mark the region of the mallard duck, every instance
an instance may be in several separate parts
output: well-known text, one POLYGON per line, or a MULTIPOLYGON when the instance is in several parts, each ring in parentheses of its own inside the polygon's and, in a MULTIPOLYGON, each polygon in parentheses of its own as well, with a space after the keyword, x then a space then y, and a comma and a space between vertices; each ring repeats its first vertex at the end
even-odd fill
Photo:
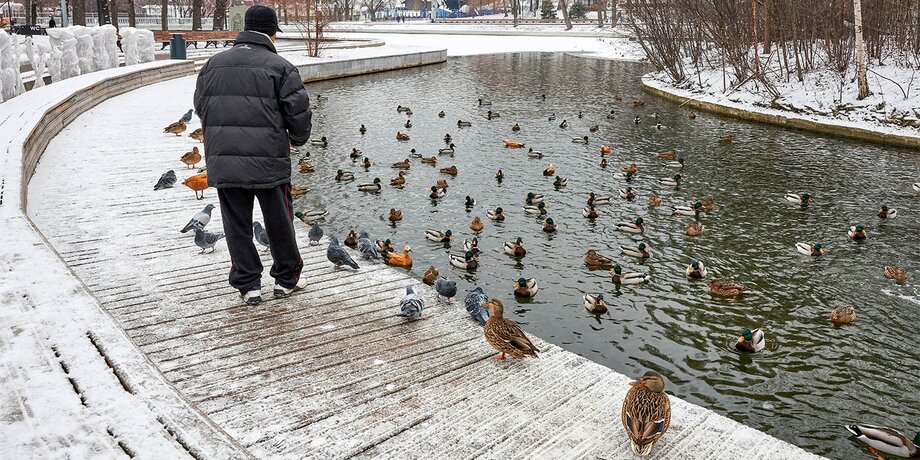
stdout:
POLYGON ((636 115, 634 118, 634 123, 635 125, 639 125, 641 121, 641 120, 640 116, 636 115))
POLYGON ((491 106, 493 102, 489 101, 483 101, 483 99, 479 98, 478 101, 478 105, 481 106, 491 106))
POLYGON ((656 207, 661 205, 662 204, 662 200, 654 195, 649 195, 647 202, 649 206, 656 207))
POLYGON ((310 144, 316 146, 327 147, 328 145, 328 141, 326 137, 322 136, 321 138, 317 139, 311 139, 310 144))
POLYGON ((805 204, 809 203, 813 201, 813 196, 808 193, 796 194, 798 193, 786 193, 784 198, 788 201, 795 203, 801 204, 805 204))
POLYGON ((688 266, 685 271, 687 276, 690 278, 699 279, 705 278, 708 274, 708 271, 704 265, 701 261, 693 260, 688 266))
POLYGON ((429 157, 421 157, 420 160, 423 164, 428 164, 433 166, 436 165, 437 161, 437 157, 433 156, 429 157))
POLYGON ((847 233, 850 238, 854 240, 863 240, 868 238, 868 231, 860 224, 858 224, 850 227, 847 233))
POLYGON ((615 263, 613 260, 607 257, 598 254, 595 250, 591 249, 592 250, 588 250, 584 257, 584 264, 590 268, 601 268, 611 266, 615 263))
POLYGON ((343 182, 351 181, 355 180, 355 175, 351 172, 341 170, 337 170, 335 178, 336 181, 343 182))
POLYGON ((519 148, 523 148, 525 145, 524 143, 513 141, 506 139, 503 140, 503 141, 505 148, 511 148, 515 149, 519 148))
POLYGON ((444 118, 446 115, 444 111, 443 110, 438 112, 438 118, 444 118))
POLYGON ((556 117, 555 113, 553 113, 548 117, 548 121, 553 121, 557 118, 556 117))
POLYGON ((352 230, 351 230, 345 239, 343 243, 347 246, 353 249, 357 249, 357 245, 358 235, 352 230))
POLYGON ((351 153, 349 155, 351 159, 356 159, 360 158, 363 154, 364 153, 356 148, 353 148, 351 153))
POLYGON ((443 243, 449 243, 452 239, 452 231, 448 229, 445 232, 429 229, 426 232, 426 239, 434 242, 443 243))
POLYGON ((204 139, 204 137, 203 128, 197 128, 191 133, 190 133, 189 137, 200 142, 201 143, 203 143, 204 139))
POLYGON ((523 240, 519 236, 514 242, 506 241, 503 246, 503 251, 505 254, 520 258, 525 256, 527 252, 523 245, 523 240))
POLYGON ((471 239, 465 239, 463 243, 464 250, 472 253, 477 256, 481 253, 481 251, 478 246, 478 238, 474 237, 471 239))
POLYGON ((888 208, 886 205, 882 205, 879 209, 877 214, 879 218, 884 219, 894 219, 897 215, 897 210, 888 208))
POLYGON ((553 183, 554 187, 558 188, 565 187, 567 184, 567 179, 560 176, 556 176, 556 178, 553 183))
POLYGON ((313 210, 309 210, 305 212, 298 211, 294 213, 296 217, 309 226, 316 222, 324 221, 329 211, 323 210, 315 209, 313 210))
POLYGON ((631 172, 635 174, 638 170, 637 166, 635 163, 631 163, 633 164, 621 166, 621 171, 625 173, 631 172))
POLYGON ((819 256, 824 254, 825 250, 821 243, 813 243, 797 242, 796 247, 797 251, 804 255, 815 256, 819 256))
POLYGON ((413 114, 412 110, 408 108, 404 112, 406 116, 412 116, 413 114))
POLYGON ((676 187, 680 185, 682 179, 680 173, 668 178, 660 178, 659 183, 663 185, 668 186, 676 187))
POLYGON ((609 164, 608 160, 606 158, 602 158, 600 162, 600 167, 603 168, 607 168, 609 164))
POLYGON ((408 118, 404 124, 404 126, 406 129, 410 129, 412 126, 411 120, 409 119, 408 118))
POLYGON ((677 156, 677 154, 675 150, 665 150, 667 151, 662 151, 657 153, 657 155, 660 159, 667 160, 675 160, 677 156))
POLYGON ((533 298, 538 293, 539 289, 536 282, 534 278, 527 279, 523 278, 519 278, 515 284, 514 293, 515 297, 524 298, 533 298))
POLYGON ((500 114, 491 110, 489 110, 488 109, 486 118, 489 120, 492 120, 496 118, 500 118, 500 114))
POLYGON ((429 194, 429 198, 434 200, 442 198, 446 195, 446 190, 442 188, 435 186, 430 187, 431 193, 429 194))
POLYGON ((708 290, 713 295, 731 297, 735 297, 744 293, 748 289, 743 284, 727 280, 718 279, 713 281, 708 284, 708 290))
POLYGON ((697 116, 698 115, 694 112, 692 111, 688 113, 688 118, 691 119, 695 119, 697 116))
POLYGON ((315 170, 314 166, 309 162, 302 158, 298 160, 298 167, 299 165, 300 172, 305 174, 314 172, 315 170))
POLYGON ((484 305, 489 311, 490 315, 484 326, 484 335, 488 343, 500 353, 493 359, 500 360, 505 360, 505 354, 509 355, 516 359, 521 359, 527 356, 538 358, 538 350, 517 323, 503 317, 503 305, 499 300, 491 299, 484 305))
POLYGON ((719 137, 719 142, 724 144, 731 143, 733 140, 733 136, 730 134, 726 134, 719 137))
POLYGON ((450 134, 448 132, 443 138, 445 144, 449 144, 452 142, 452 138, 450 134))
POLYGON ((589 128, 589 132, 595 133, 599 131, 599 125, 593 125, 589 128))
POLYGON ((439 273, 437 269, 433 266, 429 266, 426 270, 423 275, 423 283, 430 286, 433 285, 435 280, 439 278, 439 273))
POLYGON ((625 199, 630 200, 634 199, 636 195, 634 191, 631 187, 627 187, 619 190, 619 195, 620 197, 625 199))
POLYGON ((477 232, 477 233, 482 231, 484 227, 484 225, 481 220, 477 215, 473 220, 469 226, 469 227, 473 232, 477 232))
POLYGON ((436 181, 436 187, 438 188, 446 191, 449 187, 448 181, 444 179, 440 179, 436 181))
POLYGON ((410 136, 407 134, 402 133, 398 131, 396 135, 396 140, 399 141, 406 141, 410 140, 410 136))
POLYGON ((689 222, 686 227, 686 234, 689 236, 700 236, 704 231, 704 225, 699 222, 689 222))
POLYGON ((523 207, 524 212, 528 214, 537 215, 543 215, 547 214, 547 210, 545 208, 545 203, 540 202, 535 205, 527 205, 523 207))
POLYGON ((450 255, 450 264, 455 267, 471 271, 478 269, 479 265, 476 257, 471 251, 467 251, 462 255, 450 255))
POLYGON ((372 166, 372 163, 370 159, 366 157, 363 159, 362 166, 363 168, 368 169, 372 166))
POLYGON ((878 451, 894 456, 908 458, 920 458, 920 432, 917 433, 913 441, 894 429, 886 427, 862 424, 854 424, 844 426, 850 432, 861 442, 867 445, 872 453, 881 460, 884 460, 878 451))
POLYGON ((457 123, 458 128, 467 127, 471 127, 472 125, 472 123, 468 121, 466 121, 458 120, 457 123))
POLYGON ((662 165, 667 167, 679 169, 683 169, 684 165, 684 158, 680 158, 675 161, 671 161, 663 163, 662 164, 662 165))
POLYGON ((180 159, 181 162, 187 165, 187 169, 192 169, 201 161, 202 157, 197 146, 190 151, 185 153, 184 153, 180 159))
POLYGON ((505 221, 505 214, 503 208, 498 207, 493 211, 487 211, 488 218, 494 221, 505 221))
POLYGON ((422 155, 418 153, 417 152, 415 148, 411 148, 410 151, 409 158, 413 158, 418 159, 422 158, 422 155))
POLYGON ((572 143, 581 144, 588 144, 589 140, 588 136, 585 136, 581 137, 576 137, 572 138, 572 143))
POLYGON ((765 335, 759 328, 752 330, 748 328, 743 328, 740 336, 735 344, 735 348, 739 351, 747 353, 755 353, 761 351, 765 348, 765 335))
POLYGON ((552 233, 556 231, 556 226, 553 219, 552 218, 548 218, 544 221, 543 226, 543 231, 547 233, 552 233))
POLYGON ((562 130, 563 129, 567 128, 568 124, 566 119, 563 119, 559 126, 562 130))
POLYGON ((639 108, 637 107, 641 107, 645 106, 645 102, 641 100, 635 100, 637 101, 633 101, 633 106, 639 108))
POLYGON ((390 239, 384 240, 375 240, 376 250, 381 254, 389 252, 394 252, 395 250, 390 239))
POLYGON ((593 314, 601 314, 607 312, 608 310, 606 305, 602 294, 597 294, 595 295, 586 293, 583 297, 585 307, 587 311, 593 314))
POLYGON ((649 258, 651 254, 649 249, 645 242, 641 242, 636 246, 620 246, 621 251, 625 254, 632 257, 641 258, 649 258))
POLYGON ((361 124, 360 128, 359 129, 360 134, 362 135, 366 134, 367 130, 364 124, 361 124))
POLYGON ((184 180, 183 184, 195 192, 196 199, 201 200, 204 196, 204 191, 208 188, 207 173, 205 170, 205 172, 192 176, 184 180))
POLYGON ((406 245, 403 252, 401 254, 396 252, 391 251, 383 252, 383 259, 386 264, 392 266, 406 268, 412 268, 413 262, 410 253, 412 250, 410 246, 406 245))
POLYGON ((916 182, 918 183, 914 183, 912 186, 913 191, 918 192, 920 192, 920 182, 916 182))
POLYGON ((465 196, 465 208, 468 210, 476 206, 476 200, 469 196, 465 196))
POLYGON ((907 276, 906 270, 901 267, 895 266, 885 266, 884 269, 884 276, 887 278, 896 280, 898 282, 903 282, 906 280, 907 276))
POLYGON ((410 169, 411 165, 410 160, 407 158, 402 161, 391 164, 391 168, 396 169, 410 169))
POLYGON ((542 152, 533 150, 533 148, 529 148, 528 152, 527 154, 529 158, 534 158, 538 159, 543 157, 543 153, 542 152))
POLYGON ((595 207, 593 206, 588 206, 584 208, 583 209, 583 216, 586 218, 591 219, 595 219, 599 217, 599 215, 595 207))
POLYGON ((403 113, 411 109, 407 106, 403 107, 405 106, 398 105, 397 108, 397 112, 399 113, 403 113))
POLYGON ((379 178, 374 178, 372 183, 358 185, 358 190, 365 192, 379 192, 382 188, 379 178))
POLYGON ((455 145, 451 142, 447 148, 442 148, 438 150, 439 154, 449 154, 451 155, 455 153, 455 145))
POLYGON ((309 188, 305 187, 299 187, 296 185, 292 185, 290 189, 290 194, 293 196, 300 196, 305 194, 309 192, 310 190, 309 188))
POLYGON ((621 417, 622 423, 630 440, 632 451, 637 455, 644 456, 649 454, 654 444, 659 441, 669 428, 671 415, 671 409, 668 397, 664 390, 666 386, 661 375, 654 371, 648 371, 637 381, 629 383, 631 387, 627 393, 622 406, 621 417))
POLYGON ((702 207, 702 202, 697 201, 689 205, 682 205, 672 206, 673 215, 674 214, 685 216, 698 216, 700 211, 702 207))
POLYGON ((439 169, 440 173, 447 174, 452 176, 456 176, 458 173, 458 168, 454 165, 452 165, 452 166, 439 169))
POLYGON ((398 176, 392 179, 391 178, 390 184, 393 186, 402 186, 406 184, 405 174, 403 171, 399 171, 398 176))
POLYGON ((536 203, 543 202, 544 198, 544 195, 540 194, 535 194, 531 192, 529 192, 525 198, 525 203, 529 205, 535 204, 536 203))
POLYGON ((609 204, 611 201, 610 197, 606 196, 598 196, 593 193, 595 192, 590 192, 587 199, 587 204, 590 206, 600 206, 609 204))
POLYGON ((388 221, 394 222, 401 221, 403 218, 403 214, 401 210, 398 210, 394 208, 391 208, 388 219, 390 220, 388 221))
POLYGON ((620 177, 626 181, 628 183, 632 182, 636 177, 636 172, 632 171, 628 171, 624 173, 619 173, 620 177))
POLYGON ((185 121, 179 119, 179 121, 172 123, 165 128, 164 129, 164 133, 174 134, 178 137, 187 129, 187 125, 185 121))
POLYGON ((601 155, 606 155, 612 153, 612 147, 611 147, 607 145, 603 145, 600 147, 600 151, 601 155))
POLYGON ((495 175, 495 179, 499 182, 500 182, 503 180, 504 176, 504 174, 502 170, 501 169, 497 171, 495 175))
POLYGON ((850 306, 838 306, 833 309, 830 314, 830 319, 833 323, 838 324, 849 324, 855 321, 856 317, 856 312, 854 307, 850 306))
POLYGON ((610 271, 612 275, 612 281, 618 285, 625 285, 640 284, 650 280, 650 275, 648 274, 637 272, 628 272, 624 273, 621 266, 615 265, 610 271))
POLYGON ((644 232, 644 225, 643 227, 644 220, 642 217, 638 217, 634 222, 620 222, 615 225, 619 230, 635 234, 640 234, 644 232))
POLYGON ((615 119, 616 115, 614 110, 611 110, 606 116, 607 119, 615 119))
POLYGON ((713 199, 705 199, 700 202, 701 204, 701 208, 702 210, 707 212, 712 211, 715 207, 715 203, 713 199))
POLYGON ((516 123, 511 127, 512 132, 517 132, 521 130, 520 126, 516 123))
POLYGON ((555 166, 551 163, 545 168, 543 172, 543 176, 554 176, 556 172, 556 170, 555 166))

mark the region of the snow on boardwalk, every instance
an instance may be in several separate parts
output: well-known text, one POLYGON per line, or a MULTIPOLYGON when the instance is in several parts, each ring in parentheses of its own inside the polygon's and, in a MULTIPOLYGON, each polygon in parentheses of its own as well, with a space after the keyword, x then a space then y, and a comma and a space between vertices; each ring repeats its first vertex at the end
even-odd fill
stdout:
MULTIPOLYGON (((538 360, 493 362, 493 352, 462 306, 439 304, 428 287, 421 289, 432 318, 410 324, 394 316, 404 286, 419 283, 397 270, 365 262, 359 271, 334 271, 325 258, 325 242, 308 248, 303 226, 299 233, 309 287, 305 293, 281 301, 269 300, 256 307, 245 307, 226 282, 230 262, 224 241, 214 254, 200 255, 190 236, 178 232, 193 213, 217 199, 213 189, 199 202, 180 182, 192 172, 182 170, 177 158, 195 144, 187 138, 164 135, 161 128, 189 109, 195 79, 188 77, 146 87, 108 101, 78 118, 49 145, 30 187, 29 214, 74 271, 165 377, 207 416, 258 457, 311 458, 632 458, 618 414, 629 378, 536 339, 543 352, 538 360), (181 180, 174 189, 153 192, 153 184, 166 169, 175 169, 181 180)), ((672 396, 673 416, 670 430, 654 451, 654 458, 808 458, 812 456, 795 447, 672 396)), ((216 208, 209 229, 220 230, 220 213, 216 208)), ((273 285, 266 275, 264 292, 273 285)))

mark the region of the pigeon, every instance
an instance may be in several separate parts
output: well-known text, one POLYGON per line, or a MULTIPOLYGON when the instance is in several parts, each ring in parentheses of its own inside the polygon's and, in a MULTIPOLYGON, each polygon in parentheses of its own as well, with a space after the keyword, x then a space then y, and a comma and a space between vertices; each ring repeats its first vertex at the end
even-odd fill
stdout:
POLYGON ((161 175, 161 176, 155 185, 153 190, 159 190, 173 187, 177 180, 175 173, 172 169, 161 175))
POLYGON ((257 242, 268 250, 270 248, 270 244, 267 232, 261 224, 261 223, 257 221, 253 223, 253 234, 257 242))
POLYGON ((327 259, 333 264, 336 269, 344 265, 350 266, 355 269, 359 268, 358 266, 348 253, 339 243, 338 238, 332 235, 327 250, 327 259))
POLYGON ((397 316, 403 317, 411 321, 428 318, 422 315, 424 307, 424 302, 414 290, 414 289, 411 285, 406 287, 406 293, 400 302, 400 312, 397 316))
POLYGON ((193 109, 189 109, 181 118, 181 119, 184 123, 188 123, 192 120, 193 109))
POLYGON ((219 232, 217 233, 211 233, 199 228, 195 228, 195 235, 194 240, 196 245, 203 250, 198 254, 203 254, 205 250, 210 249, 212 253, 216 244, 220 239, 224 238, 224 234, 219 232))
POLYGON ((361 231, 359 234, 358 245, 358 249, 362 254, 365 259, 379 260, 380 257, 375 244, 369 237, 366 231, 361 231))
POLYGON ((439 301, 442 296, 448 298, 448 304, 451 304, 451 300, 457 293, 457 287, 455 281, 450 281, 443 277, 442 277, 435 281, 434 286, 438 296, 439 301))
POLYGON ((191 230, 196 229, 203 229, 209 222, 211 218, 211 212, 214 208, 214 205, 209 204, 202 210, 195 214, 184 228, 179 233, 186 233, 191 230))
POLYGON ((483 306, 489 299, 484 293, 481 287, 477 287, 468 293, 464 301, 467 312, 481 325, 484 325, 490 315, 488 310, 489 309, 483 306))
POLYGON ((308 234, 310 245, 317 245, 323 236, 324 232, 317 222, 314 221, 312 225, 308 234))

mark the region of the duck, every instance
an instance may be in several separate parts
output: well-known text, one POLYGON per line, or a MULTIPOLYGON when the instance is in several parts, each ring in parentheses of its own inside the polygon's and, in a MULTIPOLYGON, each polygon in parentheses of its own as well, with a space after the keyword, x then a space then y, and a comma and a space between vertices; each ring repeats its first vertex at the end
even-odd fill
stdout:
POLYGON ((408 108, 404 112, 406 116, 412 116, 413 114, 412 110, 408 108))
POLYGON ((844 427, 857 438, 856 439, 868 446, 870 451, 880 459, 884 458, 878 452, 885 453, 894 456, 906 458, 920 458, 920 432, 917 433, 912 441, 896 430, 887 427, 863 424, 851 424, 844 427))
POLYGON ((556 226, 553 219, 552 218, 548 218, 544 221, 543 226, 543 231, 547 233, 552 233, 556 231, 556 226))
POLYGON ((299 211, 295 212, 295 216, 299 218, 304 223, 309 226, 313 225, 313 223, 318 222, 325 221, 325 218, 329 211, 323 210, 318 209, 308 210, 309 211, 303 212, 299 211))
POLYGON ((178 137, 187 129, 187 125, 185 121, 181 120, 170 124, 164 129, 164 133, 174 134, 178 137))
POLYGON ((514 242, 506 241, 503 246, 503 252, 508 255, 515 257, 520 258, 525 256, 527 252, 523 245, 523 240, 520 236, 514 242))
POLYGON ((402 133, 398 131, 396 135, 396 140, 399 141, 406 141, 410 140, 410 136, 407 134, 402 133))
POLYGON ((500 118, 500 114, 497 112, 493 112, 492 110, 488 110, 487 112, 487 116, 486 116, 488 120, 491 120, 496 118, 500 118))
POLYGON ((647 200, 648 205, 654 207, 660 206, 662 204, 662 200, 654 195, 649 195, 649 196, 647 200))
POLYGON ((701 202, 697 201, 689 205, 682 205, 672 206, 673 214, 684 216, 698 216, 702 206, 701 202))
POLYGON ((484 225, 481 220, 480 217, 476 216, 468 227, 474 232, 480 232, 484 229, 484 225))
POLYGON ((518 123, 516 123, 511 127, 512 132, 516 132, 515 133, 521 130, 521 129, 518 123))
POLYGON ((422 158, 422 155, 418 153, 417 152, 415 148, 411 148, 413 149, 410 149, 409 158, 413 158, 418 159, 422 158))
POLYGON ((370 161, 369 158, 365 157, 362 162, 362 167, 366 169, 369 169, 372 165, 371 159, 370 161))
POLYGON ((350 156, 351 159, 356 159, 360 158, 363 154, 364 153, 356 148, 353 148, 349 156, 350 156))
POLYGON ((539 350, 533 344, 517 323, 503 317, 503 305, 499 300, 491 299, 483 305, 489 310, 490 315, 484 326, 483 332, 487 342, 500 353, 493 359, 502 361, 506 359, 506 354, 516 359, 521 359, 527 356, 537 358, 539 350))
POLYGON ((702 210, 707 212, 711 211, 715 208, 715 204, 714 199, 705 199, 700 202, 701 204, 701 208, 702 210))
POLYGON ((488 218, 494 221, 505 221, 505 214, 503 208, 498 207, 493 211, 487 211, 488 218))
POLYGON ((907 277, 907 273, 905 269, 901 267, 895 266, 885 266, 884 269, 884 275, 886 278, 893 279, 900 283, 904 282, 907 277))
POLYGON ((635 100, 637 101, 633 101, 633 106, 638 108, 639 107, 643 107, 645 104, 645 102, 641 100, 635 100))
POLYGON ((458 120, 457 123, 458 128, 467 127, 471 127, 472 125, 472 123, 468 121, 466 121, 458 120))
POLYGON ((765 335, 760 328, 752 330, 748 328, 743 328, 741 334, 736 343, 735 347, 738 351, 746 353, 755 353, 761 351, 765 348, 765 335))
POLYGON ((556 176, 556 178, 553 183, 554 187, 558 188, 565 187, 567 184, 567 179, 560 176, 556 176))
POLYGON ((635 234, 640 234, 644 232, 644 225, 643 227, 644 220, 642 217, 638 217, 634 222, 620 222, 615 225, 619 230, 635 234))
POLYGON ((860 224, 856 224, 858 225, 851 226, 847 232, 849 237, 854 240, 863 240, 868 238, 868 231, 860 224))
POLYGON ((671 168, 679 169, 683 169, 685 160, 683 158, 679 158, 675 161, 670 161, 662 163, 662 165, 671 168))
POLYGON ((687 276, 690 278, 701 279, 707 276, 708 272, 706 268, 702 262, 695 260, 688 265, 685 271, 687 276))
POLYGON ((606 205, 610 203, 611 201, 610 197, 606 196, 598 196, 593 193, 595 192, 590 192, 587 199, 587 204, 590 206, 597 206, 606 205))
POLYGON ((602 314, 608 311, 607 307, 604 301, 603 294, 590 294, 586 293, 583 297, 585 309, 589 312, 593 314, 602 314))
POLYGON ((854 307, 850 306, 839 306, 832 309, 830 315, 830 319, 832 323, 839 324, 849 324, 855 321, 856 317, 856 312, 854 307))
POLYGON ((602 145, 600 148, 600 152, 602 155, 606 155, 612 153, 612 147, 607 145, 602 145))
POLYGON ((398 105, 397 108, 397 112, 399 113, 403 113, 410 110, 411 109, 407 106, 403 107, 405 106, 398 105))
POLYGON ((525 198, 525 203, 529 205, 532 205, 536 203, 543 202, 544 198, 544 195, 540 194, 535 194, 531 192, 529 192, 525 198))
POLYGON ((913 191, 918 192, 920 192, 920 182, 916 182, 918 183, 914 183, 912 186, 913 191))
POLYGON ((538 159, 543 157, 543 153, 539 151, 534 150, 533 148, 529 148, 528 152, 527 154, 529 158, 533 158, 538 159))
POLYGON ((661 130, 663 127, 663 126, 660 122, 656 122, 656 124, 655 126, 657 130, 661 130))
POLYGON ((328 141, 326 137, 322 136, 321 138, 317 139, 311 139, 310 144, 316 146, 327 147, 328 145, 328 141))
POLYGON ((877 214, 879 218, 884 219, 894 219, 897 215, 897 209, 890 209, 887 205, 882 205, 879 209, 877 214))
POLYGON ((680 184, 682 179, 680 173, 668 178, 660 178, 659 183, 666 186, 678 187, 680 184))
POLYGON ((634 191, 631 187, 627 187, 624 189, 620 189, 619 191, 619 195, 620 197, 625 199, 630 200, 634 199, 636 195, 634 191))
POLYGON ((382 188, 379 178, 374 178, 372 183, 358 185, 358 190, 365 192, 379 192, 382 188))
POLYGON ((394 222, 401 221, 403 218, 403 214, 401 210, 398 210, 394 208, 391 208, 388 219, 390 220, 388 221, 394 222))
POLYGON ((824 254, 825 250, 821 243, 813 243, 797 242, 796 247, 797 251, 804 255, 814 256, 816 257, 824 254))
POLYGON ((689 222, 686 227, 686 234, 689 236, 699 236, 703 234, 704 230, 704 225, 699 222, 689 222))
POLYGON ((588 144, 589 140, 588 136, 585 136, 581 137, 576 137, 572 138, 572 143, 581 144, 588 144))
POLYGON ((626 255, 633 257, 640 258, 649 258, 651 254, 650 249, 645 242, 641 242, 636 246, 620 246, 621 252, 626 255))
POLYGON ((412 126, 411 120, 409 119, 407 119, 404 125, 404 126, 406 129, 410 129, 412 126))
POLYGON ((543 172, 543 176, 554 176, 556 172, 556 170, 555 166, 551 163, 545 168, 543 172))
POLYGON ((599 125, 593 125, 589 128, 589 132, 595 133, 599 131, 599 125))
POLYGON ((448 132, 443 138, 445 144, 449 144, 452 142, 452 138, 450 134, 448 132))
POLYGON ((467 251, 462 255, 450 255, 450 264, 454 267, 470 271, 476 270, 479 266, 478 261, 475 255, 471 251, 467 251))
POLYGON ((426 239, 434 242, 443 243, 449 243, 452 239, 452 231, 448 229, 444 232, 438 231, 439 230, 427 229, 426 232, 426 239))
POLYGON ((355 178, 354 174, 351 172, 341 170, 337 170, 335 178, 336 181, 341 182, 353 181, 355 178))
POLYGON ((607 159, 602 157, 601 161, 600 162, 600 167, 603 168, 607 168, 609 163, 607 159))
POLYGON ((625 173, 637 173, 638 169, 637 165, 635 163, 631 163, 633 164, 621 166, 621 171, 625 173))
POLYGON ((553 113, 548 117, 548 121, 553 121, 557 118, 556 117, 555 113, 553 113))
POLYGON ((513 141, 506 139, 503 140, 503 141, 505 148, 522 148, 526 145, 524 143, 513 141))
POLYGON ((361 124, 359 131, 361 135, 365 135, 367 131, 367 130, 364 124, 361 124))
POLYGON ((657 153, 657 155, 660 159, 672 161, 677 159, 677 154, 675 150, 665 150, 667 151, 662 151, 657 153))
POLYGON ((443 198, 446 194, 446 190, 442 188, 435 186, 430 187, 431 192, 429 195, 430 200, 431 199, 438 199, 443 198))
POLYGON ((713 295, 729 297, 736 297, 747 291, 747 287, 742 284, 728 280, 717 279, 709 283, 707 287, 710 293, 713 295))
POLYGON ((305 187, 299 187, 296 185, 292 185, 290 189, 290 194, 293 196, 300 196, 305 194, 309 192, 310 190, 309 188, 305 187))
POLYGON ((617 285, 624 285, 641 284, 649 281, 651 275, 639 272, 628 272, 624 273, 621 266, 617 264, 609 271, 612 275, 612 281, 617 285))
POLYGON ((471 239, 465 239, 463 245, 465 251, 471 252, 475 255, 478 256, 481 252, 478 246, 478 238, 474 237, 471 239))
POLYGON ((476 203, 475 199, 469 196, 465 196, 465 208, 469 209, 475 207, 476 203))
POLYGON ((614 265, 614 261, 610 258, 599 254, 594 250, 592 249, 587 251, 584 257, 584 264, 590 268, 601 268, 610 266, 614 265))
POLYGON ((456 166, 452 165, 453 166, 439 169, 440 173, 447 174, 452 176, 456 176, 458 174, 458 170, 456 166))
POLYGON ((429 157, 421 157, 420 160, 421 163, 430 165, 435 166, 437 162, 437 157, 433 156, 429 157))
POLYGON ((787 201, 800 204, 807 204, 813 202, 813 196, 809 193, 803 193, 799 194, 789 192, 791 193, 786 193, 784 197, 787 201))
POLYGON ((639 125, 641 121, 641 120, 640 116, 636 115, 634 118, 634 123, 635 125, 639 125))
POLYGON ((504 176, 504 174, 502 170, 501 169, 497 171, 495 175, 495 179, 499 182, 500 182, 503 180, 504 176))
POLYGON ((180 159, 181 162, 187 165, 187 169, 194 169, 197 163, 201 162, 202 157, 197 146, 195 146, 191 151, 184 153, 180 159))
POLYGON ((439 273, 437 269, 433 266, 429 266, 424 273, 422 279, 424 284, 429 285, 429 286, 433 285, 435 280, 439 278, 439 273))
POLYGON ((630 382, 630 388, 624 399, 621 411, 621 420, 630 441, 631 449, 636 455, 643 456, 648 455, 654 446, 663 436, 669 428, 671 416, 671 409, 668 396, 665 392, 665 382, 659 373, 649 370, 638 381, 630 382))
POLYGON ((315 170, 314 166, 309 162, 302 158, 298 160, 298 167, 299 165, 300 172, 305 174, 314 172, 315 170))
POLYGON ((390 239, 384 240, 376 240, 375 243, 378 253, 384 254, 390 252, 394 252, 395 250, 390 239))
POLYGON ((614 110, 611 110, 606 116, 607 119, 615 119, 616 115, 614 110))
POLYGON ((444 179, 440 179, 436 181, 436 187, 438 188, 446 191, 449 187, 448 181, 444 179))
POLYGON ((192 176, 184 180, 183 184, 194 191, 197 200, 200 200, 204 198, 204 192, 208 187, 207 172, 205 172, 192 176))
POLYGON ((599 217, 599 214, 594 206, 588 206, 584 208, 583 209, 583 216, 586 218, 591 219, 595 219, 599 217))
POLYGON ((453 155, 455 152, 455 145, 456 144, 450 143, 448 147, 444 148, 438 149, 439 154, 448 154, 453 155))
POLYGON ((522 208, 526 214, 539 215, 546 215, 547 211, 545 208, 545 203, 539 202, 535 205, 527 205, 522 208))
POLYGON ((563 129, 567 128, 568 124, 566 119, 563 119, 559 126, 559 127, 563 129))
POLYGON ((444 111, 443 110, 438 112, 438 118, 444 118, 446 115, 444 111))
POLYGON ((402 253, 392 252, 394 251, 383 252, 383 259, 386 264, 390 266, 406 268, 412 268, 413 262, 410 253, 412 250, 410 246, 405 245, 402 253))
POLYGON ((478 101, 478 105, 481 106, 491 106, 493 102, 489 101, 483 101, 483 99, 479 98, 478 101))
POLYGON ((696 112, 692 111, 691 110, 688 114, 688 118, 691 119, 696 119, 697 115, 696 112))
POLYGON ((730 143, 733 141, 733 136, 730 134, 725 134, 721 136, 718 138, 719 143, 725 144, 730 143))
POLYGON ((352 229, 343 242, 345 246, 347 246, 353 249, 357 249, 357 245, 358 235, 352 229))
POLYGON ((533 278, 527 279, 523 278, 519 278, 515 284, 514 296, 520 298, 533 298, 539 292, 539 288, 535 279, 533 278))
POLYGON ((193 131, 193 132, 189 134, 189 137, 202 143, 204 142, 204 135, 203 128, 198 128, 193 131))
POLYGON ((405 176, 405 172, 403 171, 399 171, 397 177, 391 179, 390 184, 393 186, 401 186, 405 185, 406 181, 405 176))

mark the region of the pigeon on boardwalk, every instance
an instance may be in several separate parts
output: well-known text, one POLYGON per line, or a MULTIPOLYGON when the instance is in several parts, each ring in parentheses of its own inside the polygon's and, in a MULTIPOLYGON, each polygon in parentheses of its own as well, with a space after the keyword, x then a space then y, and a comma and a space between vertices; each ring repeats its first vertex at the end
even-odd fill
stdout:
POLYGON ((327 258, 334 266, 337 269, 344 265, 350 266, 355 269, 359 268, 355 262, 343 247, 339 243, 337 237, 331 235, 330 242, 327 249, 327 258))
POLYGON ((456 281, 447 280, 444 276, 435 281, 434 286, 436 291, 438 295, 438 300, 441 296, 448 298, 448 304, 451 304, 451 299, 457 294, 457 290, 456 281))
POLYGON ((211 249, 211 253, 214 251, 214 247, 219 240, 224 238, 224 234, 219 232, 217 233, 212 233, 205 231, 200 228, 196 228, 194 240, 196 245, 203 250, 198 254, 203 254, 207 249, 211 249))
POLYGON ((155 185, 154 190, 159 190, 173 187, 177 180, 176 174, 172 169, 161 175, 161 176, 155 185))
POLYGON ((317 245, 321 239, 323 237, 324 233, 323 229, 319 226, 318 222, 314 221, 312 225, 308 234, 310 245, 317 245))
POLYGON ((264 246, 267 251, 270 247, 270 244, 268 236, 266 231, 259 221, 253 222, 253 234, 255 239, 260 245, 264 246))
POLYGON ((186 233, 191 230, 196 229, 203 229, 209 222, 211 218, 211 212, 214 208, 214 205, 209 204, 202 210, 195 214, 184 228, 179 233, 186 233))
POLYGON ((369 237, 366 231, 361 231, 359 235, 358 244, 358 249, 362 254, 365 259, 379 260, 380 257, 375 244, 369 237))
POLYGON ((396 316, 404 317, 411 321, 428 318, 422 315, 424 307, 424 302, 414 290, 414 289, 411 285, 406 287, 406 293, 400 302, 400 313, 396 316))
POLYGON ((193 109, 189 109, 181 118, 181 119, 184 123, 188 123, 192 120, 193 109))
POLYGON ((489 300, 488 296, 484 294, 482 288, 477 287, 466 295, 464 302, 466 309, 471 316, 481 325, 484 325, 490 315, 488 309, 484 306, 489 300))

